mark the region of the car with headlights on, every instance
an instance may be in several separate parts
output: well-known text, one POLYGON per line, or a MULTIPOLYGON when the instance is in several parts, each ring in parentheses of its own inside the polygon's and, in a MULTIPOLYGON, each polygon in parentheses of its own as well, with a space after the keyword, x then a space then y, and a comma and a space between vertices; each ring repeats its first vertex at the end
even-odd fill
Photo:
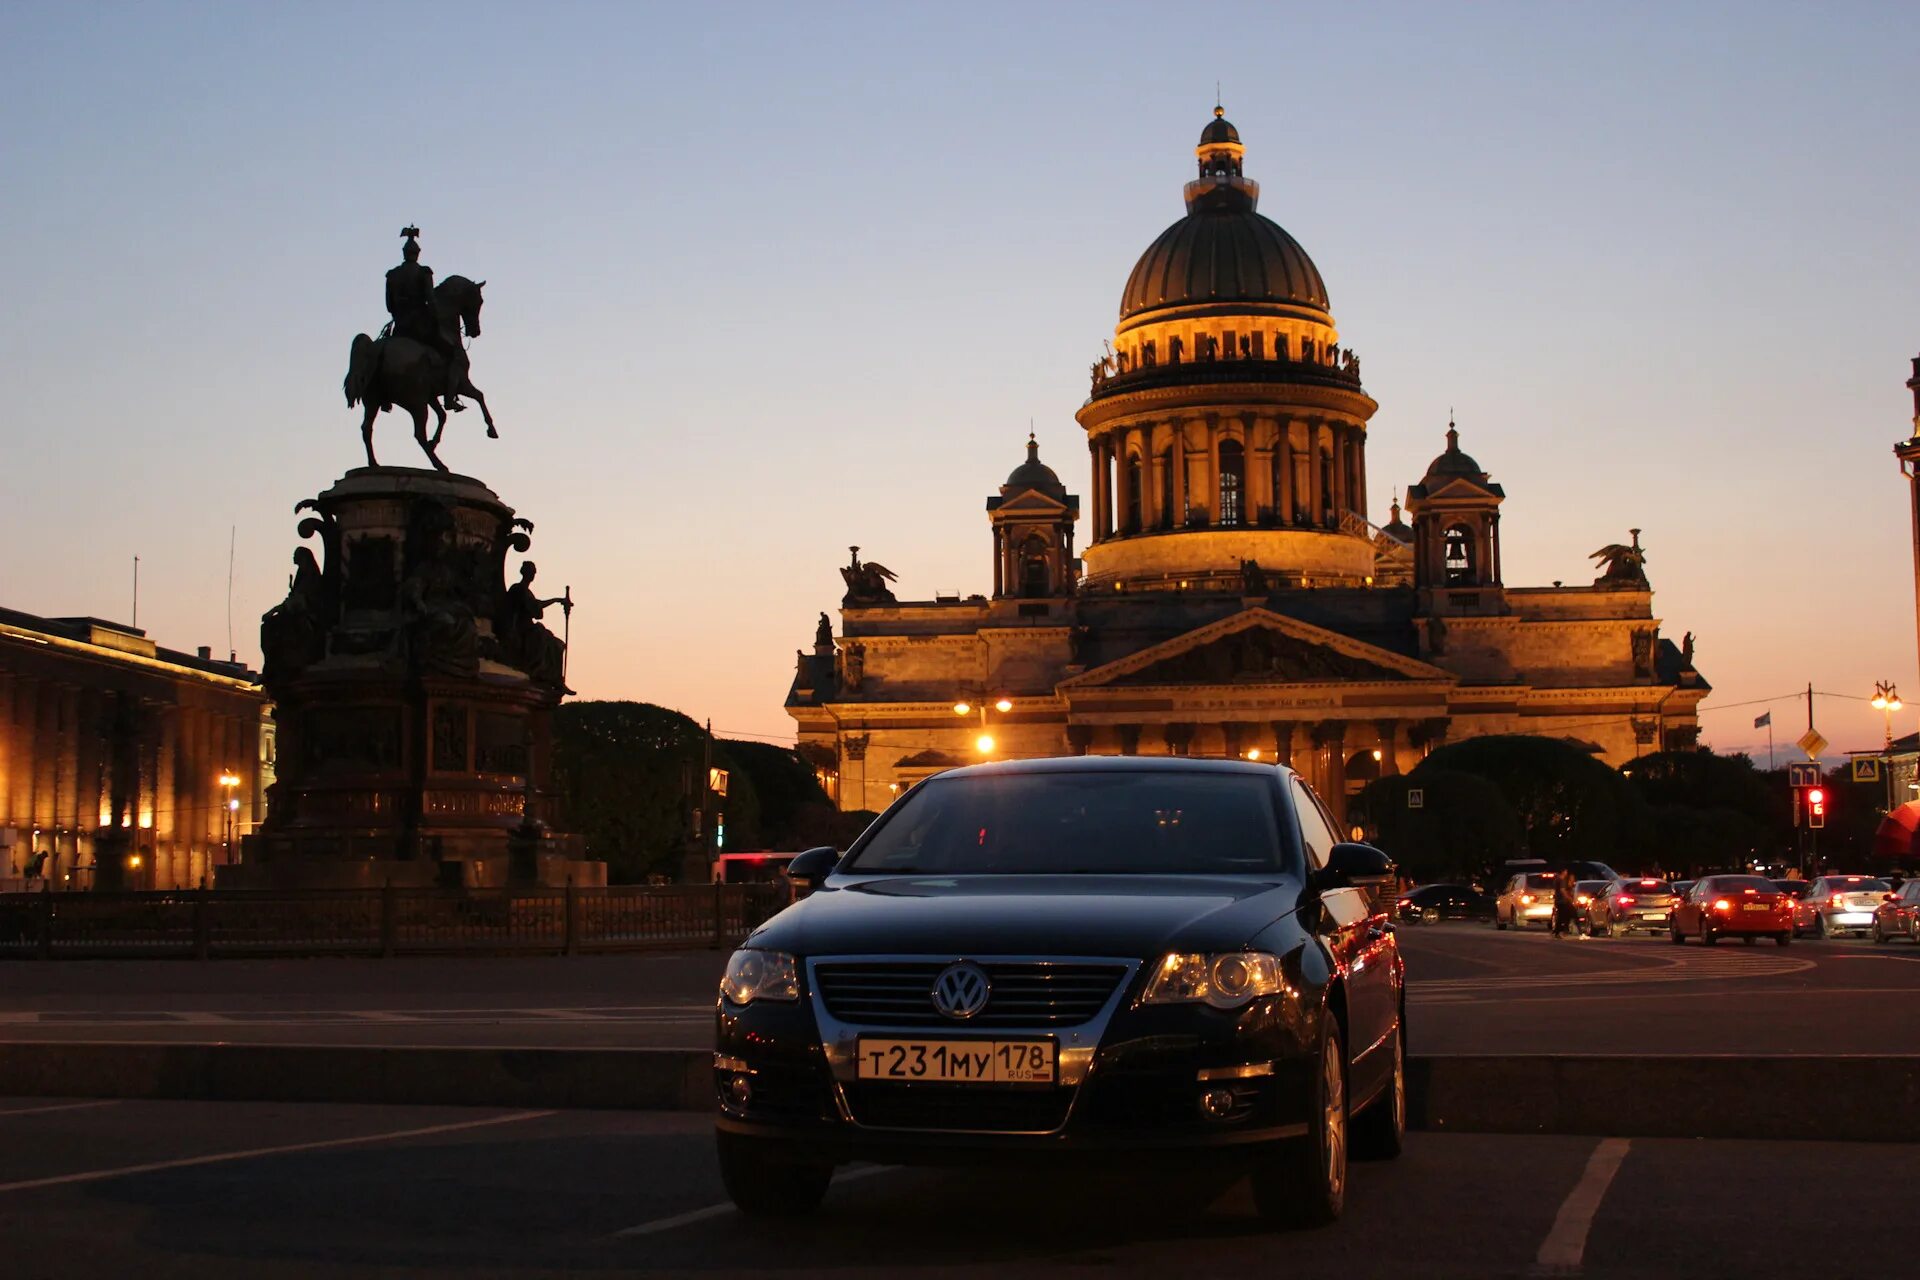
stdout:
POLYGON ((1884 943, 1900 937, 1910 942, 1920 942, 1920 879, 1906 881, 1899 890, 1885 894, 1882 903, 1875 909, 1872 936, 1876 943, 1884 943))
POLYGON ((1811 917, 1811 930, 1817 937, 1834 938, 1856 934, 1867 936, 1872 932, 1874 913, 1889 890, 1887 881, 1863 875, 1827 875, 1815 879, 1804 902, 1811 917))
POLYGON ((1398 1154, 1405 1125, 1404 967, 1390 923, 1351 882, 1391 873, 1381 850, 1340 840, 1325 806, 1286 767, 1180 758, 1080 757, 973 766, 940 773, 904 793, 844 854, 813 849, 793 859, 787 875, 811 893, 754 931, 728 961, 718 998, 714 1072, 720 1169, 733 1202, 748 1214, 795 1215, 817 1208, 837 1164, 995 1162, 1027 1176, 1042 1159, 1183 1161, 1247 1171, 1259 1213, 1273 1225, 1319 1225, 1341 1214, 1350 1156, 1398 1154))
POLYGON ((1674 945, 1683 944, 1688 937, 1697 937, 1704 945, 1714 945, 1723 937, 1739 937, 1749 946, 1763 937, 1771 937, 1780 947, 1789 945, 1794 935, 1793 901, 1766 878, 1755 875, 1727 874, 1707 876, 1695 881, 1673 909, 1669 918, 1669 936, 1674 945))
POLYGON ((1623 877, 1611 881, 1594 898, 1587 911, 1594 932, 1605 935, 1630 933, 1636 930, 1658 933, 1667 931, 1670 912, 1677 899, 1669 882, 1651 877, 1623 877))

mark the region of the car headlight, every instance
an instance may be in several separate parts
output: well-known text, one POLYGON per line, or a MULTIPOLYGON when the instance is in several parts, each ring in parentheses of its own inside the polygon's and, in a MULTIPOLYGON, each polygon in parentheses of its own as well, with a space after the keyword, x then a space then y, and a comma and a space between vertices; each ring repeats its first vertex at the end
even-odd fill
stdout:
POLYGON ((1245 951, 1220 954, 1170 953, 1159 962, 1143 996, 1142 1004, 1203 1002, 1217 1008, 1233 1008, 1256 997, 1276 994, 1284 989, 1279 958, 1269 953, 1245 951))
POLYGON ((784 952, 755 949, 739 949, 731 955, 720 983, 720 994, 731 1003, 744 1006, 756 1000, 796 1001, 800 993, 794 956, 784 952))

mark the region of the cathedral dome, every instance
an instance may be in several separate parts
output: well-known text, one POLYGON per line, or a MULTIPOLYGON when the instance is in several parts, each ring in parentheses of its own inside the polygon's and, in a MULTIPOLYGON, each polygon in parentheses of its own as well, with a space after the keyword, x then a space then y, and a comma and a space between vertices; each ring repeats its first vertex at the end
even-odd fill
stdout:
POLYGON ((1190 214, 1168 227, 1141 256, 1127 281, 1121 305, 1121 321, 1162 307, 1227 302, 1260 302, 1309 307, 1322 313, 1328 309, 1327 291, 1319 271, 1299 243, 1278 225, 1252 210, 1213 206, 1190 214))
POLYGON ((1027 459, 1010 473, 1002 490, 1008 494, 1018 490, 1033 489, 1056 495, 1065 495, 1064 486, 1052 469, 1039 460, 1036 439, 1030 434, 1027 450, 1027 459))
POLYGON ((1484 481, 1487 474, 1472 457, 1459 449, 1458 440, 1459 434, 1454 424, 1450 421, 1447 433, 1448 446, 1445 452, 1435 458, 1428 468, 1423 483, 1430 488, 1438 482, 1450 477, 1464 476, 1484 481))
POLYGON ((1188 215, 1171 225, 1145 250, 1128 278, 1121 304, 1121 322, 1158 308, 1215 303, 1266 303, 1308 308, 1324 313, 1328 308, 1326 289, 1319 271, 1299 243, 1278 225, 1257 213, 1258 185, 1242 176, 1241 165, 1244 150, 1236 129, 1216 106, 1215 117, 1204 129, 1197 149, 1200 177, 1185 188, 1188 215))

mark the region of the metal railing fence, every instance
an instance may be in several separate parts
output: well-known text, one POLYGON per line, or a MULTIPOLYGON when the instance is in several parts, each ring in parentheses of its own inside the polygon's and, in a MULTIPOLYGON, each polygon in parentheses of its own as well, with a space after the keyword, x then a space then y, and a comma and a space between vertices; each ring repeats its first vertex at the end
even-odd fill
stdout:
POLYGON ((449 953, 572 953, 731 945, 788 903, 788 889, 783 883, 450 890, 405 888, 366 890, 211 890, 0 894, 0 958, 221 957, 335 954, 382 955, 449 953))

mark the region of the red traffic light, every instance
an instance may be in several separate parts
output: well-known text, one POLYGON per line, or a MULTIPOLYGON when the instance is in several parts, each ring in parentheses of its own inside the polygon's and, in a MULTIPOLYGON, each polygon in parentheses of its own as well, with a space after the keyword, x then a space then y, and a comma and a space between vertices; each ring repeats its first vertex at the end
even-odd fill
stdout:
POLYGON ((1807 824, 1809 828, 1822 828, 1825 824, 1825 806, 1826 796, 1823 788, 1813 787, 1806 791, 1807 811, 1807 824))
POLYGON ((1816 807, 1823 806, 1825 799, 1825 794, 1823 789, 1817 787, 1808 789, 1806 796, 1808 804, 1816 807))

